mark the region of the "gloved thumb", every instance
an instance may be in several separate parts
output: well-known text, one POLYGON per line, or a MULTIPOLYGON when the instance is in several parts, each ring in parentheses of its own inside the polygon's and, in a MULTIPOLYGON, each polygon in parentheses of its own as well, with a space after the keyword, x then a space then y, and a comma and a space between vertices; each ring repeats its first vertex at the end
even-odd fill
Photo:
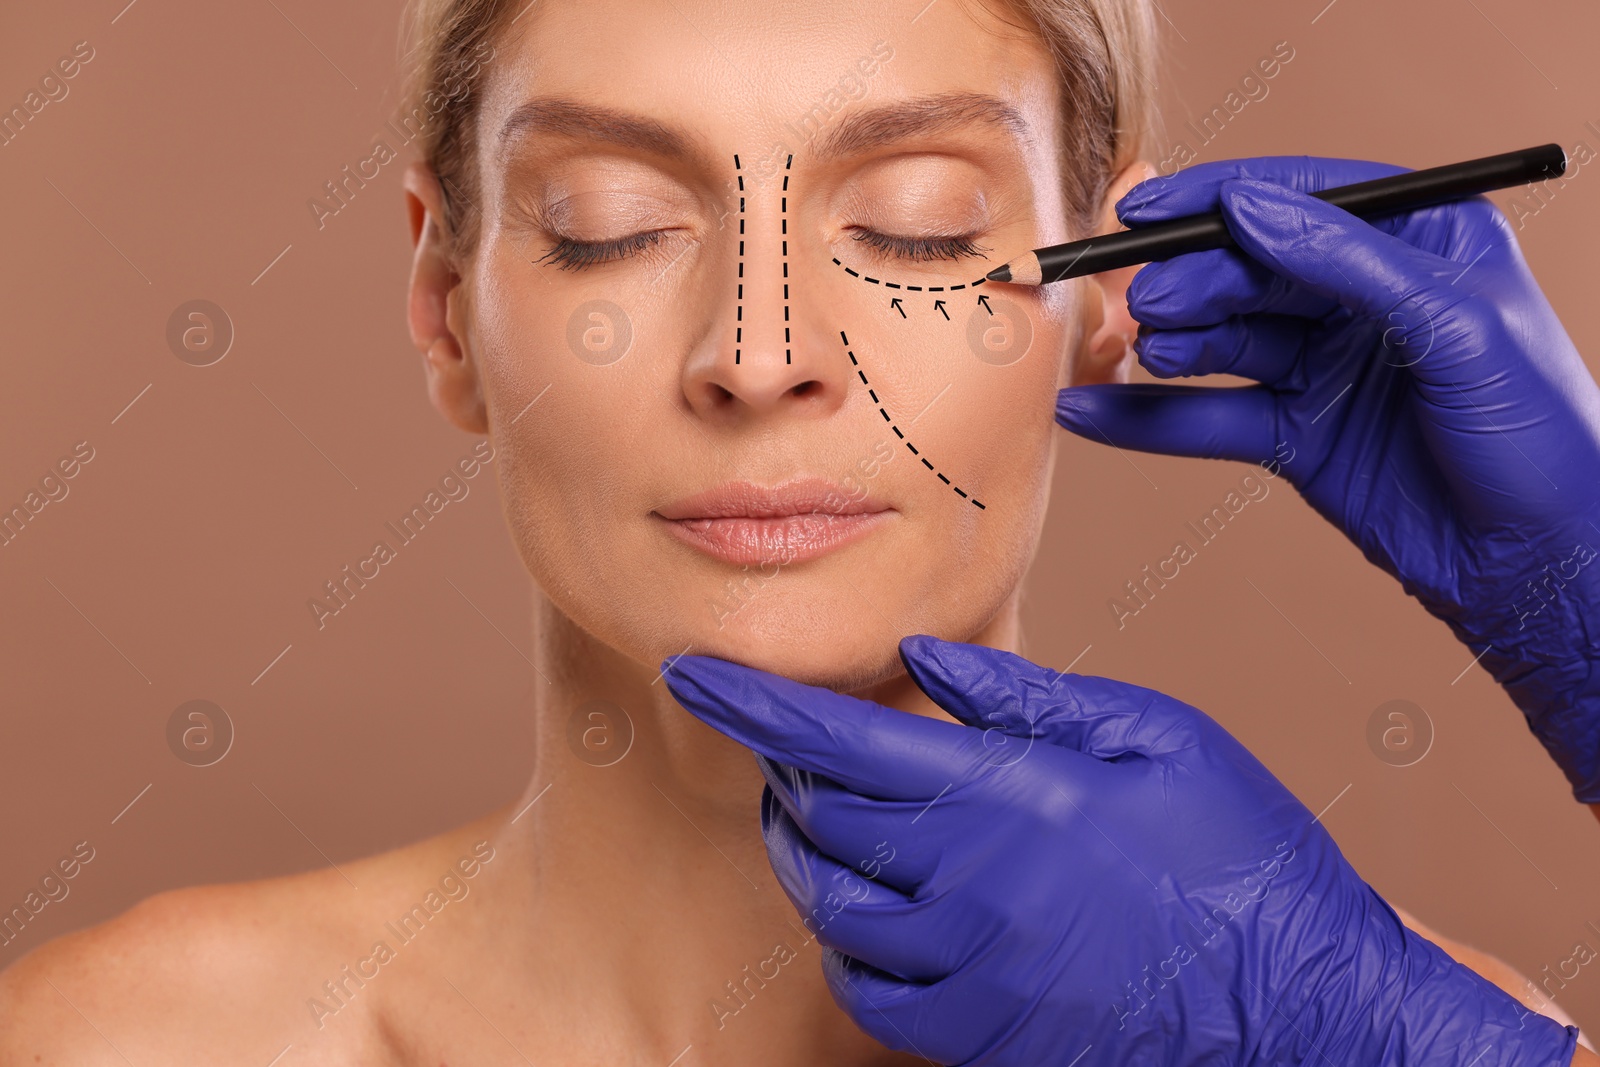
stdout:
POLYGON ((1042 667, 1012 653, 983 646, 948 642, 926 635, 914 635, 900 641, 901 658, 911 678, 930 699, 966 725, 1070 748, 1106 761, 1130 754, 1158 757, 1196 746, 1207 729, 1221 729, 1201 712, 1156 691, 1110 679, 1061 673, 1042 667))

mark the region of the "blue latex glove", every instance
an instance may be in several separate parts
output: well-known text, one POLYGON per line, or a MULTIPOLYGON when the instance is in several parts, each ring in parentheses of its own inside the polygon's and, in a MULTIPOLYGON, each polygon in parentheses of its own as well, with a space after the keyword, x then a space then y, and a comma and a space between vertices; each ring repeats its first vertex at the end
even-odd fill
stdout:
POLYGON ((783 888, 825 948, 824 969, 833 997, 863 1030, 885 1045, 948 1064, 1089 1067, 1098 1064, 1316 1064, 1320 1067, 1391 1067, 1422 1062, 1459 1067, 1568 1065, 1577 1033, 1534 1013, 1412 932, 1352 869, 1321 825, 1251 754, 1205 714, 1156 692, 1106 679, 1058 674, 996 650, 913 636, 900 644, 907 670, 924 692, 965 725, 916 716, 715 659, 685 656, 664 666, 666 681, 685 709, 756 751, 767 781, 761 819, 773 867, 783 888))
POLYGON ((1136 186, 1116 207, 1130 228, 1220 207, 1241 250, 1206 251, 1143 267, 1128 288, 1129 311, 1142 325, 1135 347, 1142 365, 1159 377, 1229 372, 1262 384, 1236 389, 1154 385, 1105 385, 1064 389, 1057 408, 1060 424, 1084 436, 1123 447, 1177 455, 1277 463, 1307 501, 1457 634, 1506 689, 1586 804, 1600 800, 1600 566, 1592 565, 1600 548, 1600 391, 1535 282, 1505 218, 1483 197, 1369 223, 1302 193, 1385 176, 1404 168, 1357 161, 1282 156, 1205 164, 1136 186))

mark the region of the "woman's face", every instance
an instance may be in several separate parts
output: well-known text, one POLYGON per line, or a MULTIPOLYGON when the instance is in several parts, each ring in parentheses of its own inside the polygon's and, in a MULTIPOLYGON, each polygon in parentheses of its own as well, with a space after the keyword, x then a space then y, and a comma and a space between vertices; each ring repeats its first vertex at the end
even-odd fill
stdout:
POLYGON ((649 668, 686 650, 735 660, 817 684, 855 690, 898 672, 897 639, 912 632, 969 640, 992 622, 1014 594, 1038 542, 1053 462, 1053 398, 1078 330, 1077 287, 972 286, 990 269, 1034 247, 1068 240, 1057 153, 1058 87, 1045 47, 961 0, 712 3, 708 0, 540 0, 501 37, 487 62, 476 146, 482 228, 451 308, 486 407, 507 514, 525 565, 554 604, 585 630, 649 668))

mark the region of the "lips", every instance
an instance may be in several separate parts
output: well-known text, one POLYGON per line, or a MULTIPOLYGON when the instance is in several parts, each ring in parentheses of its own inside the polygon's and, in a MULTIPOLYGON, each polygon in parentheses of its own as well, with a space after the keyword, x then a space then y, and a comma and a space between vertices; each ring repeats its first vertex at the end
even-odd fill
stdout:
POLYGON ((820 479, 803 479, 774 487, 736 481, 674 502, 653 512, 678 539, 715 558, 741 566, 774 563, 785 565, 814 559, 865 536, 889 520, 895 509, 869 496, 854 498, 840 485, 820 479))

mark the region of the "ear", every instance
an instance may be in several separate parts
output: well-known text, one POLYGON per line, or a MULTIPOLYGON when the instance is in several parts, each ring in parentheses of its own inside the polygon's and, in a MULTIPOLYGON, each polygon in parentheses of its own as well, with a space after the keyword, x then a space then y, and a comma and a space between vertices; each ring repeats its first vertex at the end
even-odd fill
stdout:
MULTIPOLYGON (((1127 289, 1140 265, 1088 276, 1086 290, 1086 318, 1083 340, 1073 362, 1069 384, 1078 385, 1127 381, 1135 357, 1131 346, 1137 335, 1138 325, 1129 313, 1126 299, 1127 289)), ((1128 166, 1113 179, 1105 193, 1096 235, 1125 230, 1115 215, 1115 204, 1137 184, 1158 174, 1156 168, 1147 161, 1141 160, 1128 166)))
POLYGON ((487 414, 476 366, 468 354, 461 314, 465 291, 445 237, 442 193, 438 181, 428 165, 414 161, 405 172, 404 187, 414 252, 408 292, 408 324, 412 342, 423 355, 430 401, 452 424, 469 433, 488 434, 487 414))

